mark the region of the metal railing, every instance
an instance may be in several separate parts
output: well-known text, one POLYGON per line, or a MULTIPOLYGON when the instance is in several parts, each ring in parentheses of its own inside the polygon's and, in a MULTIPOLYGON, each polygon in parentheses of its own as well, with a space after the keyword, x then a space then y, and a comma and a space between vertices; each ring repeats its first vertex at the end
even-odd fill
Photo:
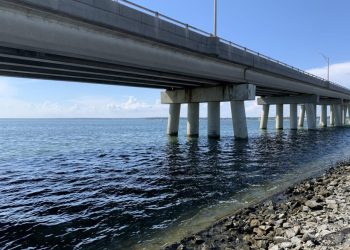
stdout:
MULTIPOLYGON (((167 16, 155 11, 149 9, 145 7, 129 1, 127 0, 112 0, 114 1, 141 11, 147 14, 153 15, 156 17, 161 19, 183 27, 184 28, 192 31, 209 37, 213 37, 213 34, 195 27, 167 16)), ((315 78, 327 83, 335 85, 342 88, 346 89, 345 87, 334 82, 325 79, 319 76, 310 73, 304 70, 295 67, 260 53, 230 41, 222 38, 221 37, 217 37, 220 41, 226 44, 250 53, 261 58, 268 60, 298 72, 315 78)))

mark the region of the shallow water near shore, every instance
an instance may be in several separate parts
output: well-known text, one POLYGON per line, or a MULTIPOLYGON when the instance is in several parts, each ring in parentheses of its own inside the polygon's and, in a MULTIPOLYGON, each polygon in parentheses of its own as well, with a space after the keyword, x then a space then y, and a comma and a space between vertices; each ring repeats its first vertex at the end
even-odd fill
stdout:
POLYGON ((0 248, 8 249, 16 247, 21 248, 60 249, 64 248, 119 249, 156 249, 206 227, 218 219, 241 207, 257 201, 279 191, 285 187, 330 167, 338 161, 350 158, 350 128, 331 128, 313 131, 302 130, 288 131, 288 120, 285 120, 286 131, 273 130, 274 120, 269 121, 269 130, 265 133, 258 129, 259 119, 248 119, 250 139, 246 141, 234 141, 232 135, 232 124, 230 119, 222 119, 222 136, 220 140, 209 140, 206 136, 206 119, 201 119, 200 138, 188 140, 185 135, 185 120, 181 119, 179 139, 164 136, 167 119, 40 119, 36 120, 0 119, 0 244, 0 248))

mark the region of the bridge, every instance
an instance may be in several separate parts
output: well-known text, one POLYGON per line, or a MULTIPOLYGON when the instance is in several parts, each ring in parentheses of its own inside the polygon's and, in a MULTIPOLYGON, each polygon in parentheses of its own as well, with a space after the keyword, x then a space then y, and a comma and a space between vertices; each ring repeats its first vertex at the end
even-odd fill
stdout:
POLYGON ((168 135, 178 135, 181 104, 188 103, 187 136, 198 136, 199 126, 199 103, 208 103, 208 137, 220 137, 220 102, 230 102, 232 114, 234 134, 236 138, 248 138, 244 101, 257 99, 263 110, 260 127, 266 129, 270 105, 276 105, 276 129, 283 129, 283 105, 290 105, 290 129, 296 129, 303 126, 306 113, 308 129, 316 129, 316 105, 322 105, 320 127, 327 126, 327 106, 330 106, 330 125, 341 126, 345 124, 350 97, 350 90, 341 86, 236 44, 137 5, 125 0, 114 1, 110 0, 0 0, 0 75, 18 77, 130 86, 162 89, 161 102, 169 105, 168 135), (297 105, 301 105, 298 123, 297 105))

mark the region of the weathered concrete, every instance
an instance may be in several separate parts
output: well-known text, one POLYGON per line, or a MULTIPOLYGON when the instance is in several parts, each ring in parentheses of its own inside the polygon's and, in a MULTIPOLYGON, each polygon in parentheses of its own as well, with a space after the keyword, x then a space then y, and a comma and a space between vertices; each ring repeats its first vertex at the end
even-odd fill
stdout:
POLYGON ((312 130, 315 129, 316 129, 316 113, 315 104, 305 104, 305 106, 307 118, 308 129, 312 130))
POLYGON ((5 56, 17 56, 17 65, 2 63, 0 74, 5 75, 61 80, 72 80, 86 82, 171 89, 176 88, 188 88, 250 82, 257 86, 261 96, 270 91, 281 93, 308 94, 350 100, 350 90, 298 71, 292 68, 228 44, 213 38, 163 20, 156 16, 151 16, 136 10, 108 0, 94 1, 90 0, 72 1, 67 0, 57 1, 24 0, 20 1, 0 0, 0 23, 9 24, 2 27, 0 31, 0 45, 5 56), (129 74, 121 79, 121 72, 129 74), (68 63, 72 64, 68 69, 64 66, 68 63), (71 66, 78 67, 72 73, 71 66), (18 59, 26 59, 25 63, 18 59), (56 70, 58 64, 61 70, 56 70), (49 59, 44 55, 51 55, 49 59), (36 66, 39 61, 42 65, 36 66), (46 68, 51 67, 52 72, 46 68), (86 60, 90 61, 88 66, 86 60))
POLYGON ((208 137, 212 138, 216 138, 220 137, 220 102, 208 102, 208 137))
POLYGON ((337 127, 339 127, 343 125, 342 122, 342 114, 341 105, 334 105, 334 122, 335 120, 334 125, 337 127))
POLYGON ((315 95, 301 95, 299 96, 271 96, 261 97, 257 99, 258 103, 258 105, 271 104, 269 105, 286 104, 297 104, 312 103, 316 103, 319 101, 319 97, 315 95))
POLYGON ((262 104, 262 111, 260 123, 260 129, 267 129, 267 126, 269 114, 270 105, 268 105, 264 104, 263 106, 262 104))
POLYGON ((299 118, 298 126, 302 128, 303 126, 304 128, 305 113, 305 106, 303 103, 301 106, 299 118))
POLYGON ((347 121, 346 117, 347 119, 347 105, 343 105, 343 118, 342 116, 343 121, 343 125, 346 125, 347 121))
POLYGON ((297 104, 290 104, 290 129, 295 130, 297 129, 298 125, 297 108, 297 104))
POLYGON ((321 129, 322 128, 327 127, 327 105, 322 105, 321 108, 320 124, 321 129))
POLYGON ((248 138, 248 134, 245 109, 244 102, 245 101, 232 101, 230 102, 231 106, 231 109, 233 126, 234 134, 235 138, 240 139, 246 139, 248 138))
POLYGON ((169 107, 169 114, 168 121, 167 134, 171 136, 177 136, 178 134, 179 126, 180 114, 181 104, 170 104, 169 107))
POLYGON ((189 103, 188 105, 187 124, 187 136, 192 137, 198 137, 199 133, 199 103, 189 103))
POLYGON ((283 104, 277 104, 276 107, 276 129, 278 130, 283 129, 283 104))
POLYGON ((238 85, 233 85, 219 86, 207 88, 182 89, 180 90, 169 90, 161 93, 161 104, 176 103, 207 102, 225 102, 235 100, 255 100, 256 87, 251 84, 240 84, 238 85))
POLYGON ((335 124, 335 105, 330 105, 330 126, 334 126, 335 124))

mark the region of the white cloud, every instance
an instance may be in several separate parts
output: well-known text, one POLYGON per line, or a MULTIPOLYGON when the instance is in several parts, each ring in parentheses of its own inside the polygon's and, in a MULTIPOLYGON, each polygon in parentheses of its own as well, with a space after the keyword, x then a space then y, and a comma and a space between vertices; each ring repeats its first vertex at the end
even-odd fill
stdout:
MULTIPOLYGON (((334 64, 330 65, 330 80, 336 83, 344 86, 350 88, 350 62, 346 62, 342 63, 334 64)), ((327 77, 327 65, 326 67, 314 68, 307 71, 311 73, 324 78, 326 79, 327 77)))

